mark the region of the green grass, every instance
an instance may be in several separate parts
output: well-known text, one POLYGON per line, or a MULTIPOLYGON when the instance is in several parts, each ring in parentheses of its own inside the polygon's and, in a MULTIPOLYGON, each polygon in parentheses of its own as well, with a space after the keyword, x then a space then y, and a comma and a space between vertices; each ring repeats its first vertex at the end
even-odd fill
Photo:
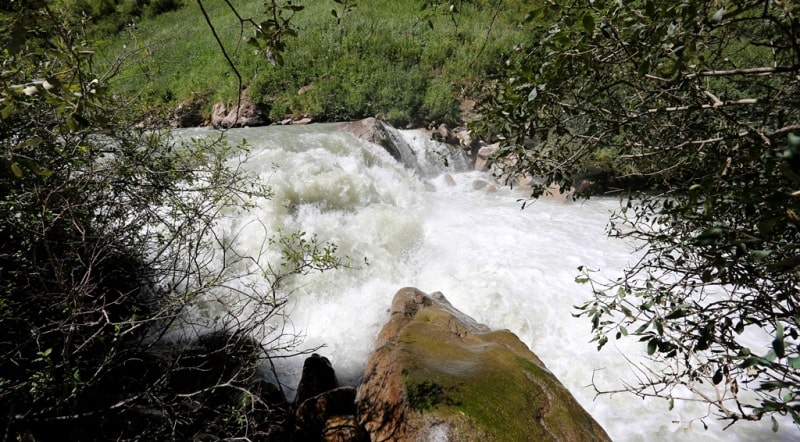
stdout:
MULTIPOLYGON (((274 121, 289 116, 310 116, 318 121, 337 121, 376 116, 400 125, 433 122, 459 123, 459 101, 480 96, 481 85, 517 45, 527 46, 530 36, 516 26, 535 1, 504 1, 495 18, 494 0, 465 1, 454 23, 449 15, 429 9, 421 10, 422 0, 364 0, 338 22, 330 11, 338 4, 327 0, 301 0, 293 3, 307 7, 292 20, 300 35, 288 41, 283 67, 270 65, 246 43, 253 31, 241 32, 238 22, 223 1, 207 0, 205 5, 216 29, 240 72, 246 92, 254 102, 267 105, 274 121)), ((181 100, 199 98, 203 100, 207 114, 215 101, 234 101, 237 87, 236 77, 226 62, 195 2, 188 2, 184 8, 141 21, 137 26, 99 43, 100 61, 108 65, 118 54, 138 50, 138 56, 132 58, 112 84, 114 92, 142 98, 149 109, 166 109, 176 106, 181 100)), ((263 1, 234 1, 242 16, 263 19, 263 1)))

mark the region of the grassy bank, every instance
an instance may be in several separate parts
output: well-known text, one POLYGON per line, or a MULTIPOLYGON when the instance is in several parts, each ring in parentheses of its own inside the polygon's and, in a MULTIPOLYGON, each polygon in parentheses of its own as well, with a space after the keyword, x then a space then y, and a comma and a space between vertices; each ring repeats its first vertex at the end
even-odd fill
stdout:
MULTIPOLYGON (((244 90, 253 102, 266 105, 273 121, 289 117, 309 116, 317 121, 347 120, 377 115, 397 125, 437 122, 458 123, 464 102, 480 97, 482 80, 503 64, 505 55, 528 45, 525 34, 516 26, 534 2, 522 0, 465 0, 456 14, 449 14, 446 8, 422 8, 423 0, 373 0, 361 2, 347 13, 335 1, 303 0, 293 2, 306 7, 293 18, 299 37, 288 40, 284 66, 272 65, 245 43, 253 32, 246 29, 242 32, 237 19, 223 1, 208 1, 205 6, 219 35, 242 77, 244 90)), ((188 2, 183 8, 146 19, 100 42, 98 52, 103 63, 110 66, 121 53, 133 53, 112 86, 115 92, 142 98, 148 108, 166 110, 187 99, 199 99, 206 115, 216 101, 230 102, 235 100, 238 81, 225 59, 196 3, 188 2)), ((233 1, 242 16, 263 20, 263 1, 233 1)))

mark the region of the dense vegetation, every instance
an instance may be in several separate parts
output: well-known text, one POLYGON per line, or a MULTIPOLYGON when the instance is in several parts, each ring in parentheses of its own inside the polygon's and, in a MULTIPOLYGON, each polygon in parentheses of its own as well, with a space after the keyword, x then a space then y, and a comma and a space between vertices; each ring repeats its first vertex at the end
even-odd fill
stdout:
POLYGON ((235 101, 241 87, 252 102, 269 107, 272 119, 305 115, 324 121, 380 116, 396 124, 459 121, 461 101, 481 99, 476 131, 503 144, 496 160, 509 176, 525 174, 541 179, 536 196, 553 184, 568 189, 576 176, 589 174, 619 186, 642 185, 655 192, 635 195, 612 220, 609 233, 642 243, 643 257, 618 280, 606 282, 588 270, 578 281, 592 284, 595 298, 577 309, 590 320, 601 349, 611 337, 639 340, 658 368, 641 372, 640 384, 626 387, 635 394, 675 400, 685 387, 731 422, 785 414, 800 422, 800 323, 797 316, 800 234, 800 136, 800 5, 776 0, 607 1, 603 0, 515 1, 313 1, 278 2, 60 0, 4 2, 0 8, 0 145, 4 151, 0 164, 0 328, 0 411, 4 438, 74 439, 189 438, 201 434, 262 435, 275 411, 252 382, 255 365, 271 351, 248 336, 282 308, 278 290, 283 274, 339 265, 332 246, 320 245, 296 232, 268 243, 284 251, 285 267, 265 264, 254 283, 236 294, 258 300, 258 307, 244 322, 235 303, 215 322, 190 322, 186 312, 202 300, 230 292, 229 282, 241 275, 211 266, 213 255, 240 256, 210 233, 221 205, 243 205, 270 194, 224 163, 233 148, 213 142, 177 143, 160 133, 132 128, 145 112, 158 115, 187 99, 209 111, 213 101, 235 101), (211 357, 219 360, 215 377, 185 380, 211 357))
POLYGON ((499 155, 510 175, 529 174, 542 179, 537 195, 554 185, 569 189, 574 177, 602 169, 615 184, 646 183, 654 192, 632 196, 612 219, 610 234, 631 239, 642 246, 643 256, 619 280, 605 281, 589 270, 578 281, 593 284, 594 299, 578 307, 578 313, 590 319, 599 348, 612 339, 637 339, 656 364, 650 368, 637 366, 638 382, 624 388, 638 395, 664 397, 672 404, 689 390, 693 399, 709 403, 714 414, 731 421, 788 415, 800 425, 800 258, 800 80, 800 4, 773 0, 609 1, 554 0, 530 13, 530 31, 541 37, 539 45, 513 59, 493 97, 482 106, 483 121, 476 126, 486 134, 500 134, 505 141, 499 155))
MULTIPOLYGON (((309 116, 317 121, 338 121, 377 116, 397 125, 431 122, 459 123, 460 103, 480 96, 484 78, 501 68, 504 56, 527 45, 528 35, 517 26, 529 1, 478 0, 458 2, 457 14, 450 14, 449 2, 424 2, 416 0, 375 0, 355 3, 313 0, 286 2, 303 9, 291 17, 291 29, 296 38, 287 38, 281 52, 246 44, 255 33, 250 23, 243 25, 224 1, 203 2, 204 8, 241 76, 246 93, 254 103, 266 105, 274 122, 289 117, 309 116), (270 58, 284 63, 275 66, 264 60, 270 58)), ((130 53, 117 80, 110 85, 114 92, 140 96, 148 106, 148 114, 157 108, 166 111, 175 107, 183 100, 200 101, 204 115, 209 115, 214 101, 235 102, 238 84, 196 4, 192 3, 181 9, 132 24, 119 33, 102 35, 98 46, 104 67, 114 65, 121 53, 130 53)), ((241 19, 253 18, 259 24, 271 16, 265 9, 264 1, 232 1, 241 19)))
POLYGON ((257 366, 278 349, 291 351, 297 340, 281 334, 282 321, 270 322, 286 301, 278 289, 287 275, 339 266, 333 246, 321 244, 299 232, 276 236, 267 245, 284 258, 282 263, 253 262, 263 267, 251 273, 236 270, 238 261, 251 260, 214 235, 213 228, 223 206, 247 208, 252 198, 269 198, 269 190, 255 184, 227 162, 238 150, 214 140, 179 141, 157 131, 133 128, 123 123, 128 109, 123 99, 108 94, 108 78, 93 70, 92 53, 74 17, 61 14, 46 2, 5 2, 0 13, 0 245, 0 436, 4 440, 187 440, 203 435, 259 437, 282 423, 280 401, 271 402, 256 374, 257 366), (218 307, 214 317, 191 314, 208 300, 218 307), (235 281, 248 276, 252 282, 243 286, 235 281), (266 336, 265 342, 254 341, 253 336, 266 336), (226 266, 216 264, 223 255, 226 266))

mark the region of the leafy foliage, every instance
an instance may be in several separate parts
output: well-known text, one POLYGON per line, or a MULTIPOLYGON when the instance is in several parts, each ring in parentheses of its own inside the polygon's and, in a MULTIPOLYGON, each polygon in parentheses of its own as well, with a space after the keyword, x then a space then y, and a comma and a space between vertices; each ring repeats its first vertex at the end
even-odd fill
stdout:
POLYGON ((0 323, 0 431, 5 439, 67 440, 188 439, 200 434, 263 436, 285 411, 266 397, 255 370, 274 349, 293 350, 298 337, 282 335, 280 317, 286 298, 279 289, 288 276, 341 265, 334 248, 299 233, 275 237, 273 244, 286 259, 277 267, 238 252, 213 230, 223 208, 248 208, 253 198, 269 197, 269 189, 258 186, 228 160, 243 151, 215 140, 177 141, 158 131, 131 128, 123 123, 127 103, 107 93, 108 78, 93 71, 93 52, 77 24, 45 2, 12 2, 0 11, 0 150, 0 323), (212 316, 196 314, 211 303, 218 307, 212 316), (243 261, 256 270, 241 271, 243 261))
POLYGON ((643 250, 642 257, 616 281, 605 281, 586 270, 579 280, 592 283, 594 299, 578 307, 579 315, 589 318, 600 348, 612 337, 640 340, 656 366, 641 369, 640 383, 625 389, 641 396, 677 397, 676 388, 688 387, 699 399, 710 403, 720 416, 733 422, 786 413, 800 424, 800 317, 797 313, 800 235, 800 163, 798 159, 800 120, 800 18, 800 7, 794 2, 751 0, 632 1, 551 1, 529 13, 529 27, 541 43, 518 57, 510 57, 493 96, 482 105, 483 119, 475 128, 504 140, 497 159, 508 176, 529 175, 541 179, 534 196, 542 195, 550 184, 567 191, 579 174, 594 173, 603 155, 615 157, 603 170, 621 187, 640 186, 661 191, 630 196, 610 224, 611 235, 635 240, 643 250))
POLYGON ((184 6, 184 0, 56 0, 52 6, 54 10, 62 10, 71 15, 79 17, 85 22, 89 22, 94 33, 101 35, 114 34, 128 27, 134 29, 137 21, 154 17, 163 13, 179 9, 184 6))
MULTIPOLYGON (((522 16, 523 5, 528 2, 487 0, 460 2, 457 7, 458 27, 452 26, 451 14, 444 4, 422 10, 419 0, 351 2, 295 0, 289 1, 234 3, 234 10, 223 2, 201 2, 230 57, 241 74, 242 85, 251 102, 265 107, 274 122, 289 117, 310 116, 316 121, 340 121, 375 116, 389 119, 395 124, 436 122, 459 123, 459 101, 480 95, 482 75, 495 69, 500 52, 510 52, 527 37, 516 26, 522 16), (270 36, 260 30, 281 29, 281 47, 271 46, 270 36), (273 14, 274 9, 280 13, 276 22, 273 14)), ((122 71, 123 82, 111 83, 114 93, 139 94, 154 107, 174 107, 180 100, 200 96, 210 101, 204 110, 208 115, 213 101, 229 102, 236 99, 239 86, 197 8, 190 5, 180 10, 138 23, 136 30, 127 30, 105 43, 98 53, 117 54, 123 45, 140 50, 142 56, 130 59, 122 71), (173 35, 186 35, 185 39, 174 39, 173 35)))

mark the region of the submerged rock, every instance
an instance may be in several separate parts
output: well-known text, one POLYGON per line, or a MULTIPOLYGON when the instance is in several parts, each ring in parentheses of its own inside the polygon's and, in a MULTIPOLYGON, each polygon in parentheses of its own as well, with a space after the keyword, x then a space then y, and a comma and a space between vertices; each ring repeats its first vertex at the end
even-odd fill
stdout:
POLYGON ((343 129, 350 132, 358 138, 381 146, 393 157, 402 163, 402 157, 399 149, 392 139, 383 123, 374 117, 368 118, 348 123, 343 126, 343 129))
POLYGON ((533 352, 512 333, 506 330, 493 331, 456 309, 439 292, 429 295, 412 288, 403 288, 395 295, 389 321, 380 333, 375 351, 368 361, 358 398, 358 421, 369 433, 372 441, 407 440, 495 441, 515 440, 548 441, 606 441, 610 440, 598 423, 587 413, 533 352))

